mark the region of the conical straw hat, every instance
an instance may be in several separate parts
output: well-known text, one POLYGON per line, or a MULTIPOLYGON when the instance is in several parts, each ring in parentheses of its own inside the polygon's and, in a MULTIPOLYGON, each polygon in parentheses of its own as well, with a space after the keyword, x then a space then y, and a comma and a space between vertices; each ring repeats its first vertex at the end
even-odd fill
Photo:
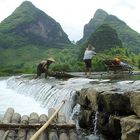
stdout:
POLYGON ((46 60, 48 60, 54 62, 56 61, 51 57, 46 60))

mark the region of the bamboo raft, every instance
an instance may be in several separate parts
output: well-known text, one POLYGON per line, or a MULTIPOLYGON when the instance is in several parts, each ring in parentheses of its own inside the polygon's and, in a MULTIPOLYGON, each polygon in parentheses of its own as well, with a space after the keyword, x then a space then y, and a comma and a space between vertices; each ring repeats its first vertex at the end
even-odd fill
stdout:
MULTIPOLYGON (((41 114, 40 116, 36 113, 34 112, 30 114, 30 116, 25 115, 21 116, 20 114, 15 112, 13 108, 8 108, 1 122, 0 123, 0 140, 31 140, 31 138, 49 119, 55 111, 55 109, 53 108, 49 109, 48 113, 48 117, 46 114, 41 114)), ((77 134, 76 131, 76 126, 74 122, 72 121, 66 122, 66 118, 64 114, 62 113, 58 113, 57 116, 55 116, 51 123, 39 136, 36 140, 78 140, 77 134)))

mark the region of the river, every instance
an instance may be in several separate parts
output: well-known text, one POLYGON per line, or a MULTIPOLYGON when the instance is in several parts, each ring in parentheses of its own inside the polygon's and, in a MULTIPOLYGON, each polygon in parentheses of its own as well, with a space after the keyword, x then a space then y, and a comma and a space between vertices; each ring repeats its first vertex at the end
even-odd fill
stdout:
MULTIPOLYGON (((122 80, 116 79, 111 79, 106 77, 105 79, 99 78, 101 79, 90 79, 78 77, 79 78, 71 78, 67 80, 59 80, 52 77, 49 77, 47 80, 43 78, 44 79, 32 79, 32 76, 28 75, 19 75, 21 76, 1 77, 0 80, 0 118, 2 118, 4 114, 8 107, 12 107, 14 108, 16 112, 20 113, 22 115, 28 115, 33 112, 37 112, 39 114, 47 114, 48 110, 48 109, 52 107, 57 108, 62 101, 62 100, 66 100, 66 104, 65 105, 61 111, 65 113, 67 120, 71 118, 74 113, 73 111, 77 112, 76 111, 80 108, 73 109, 75 105, 74 98, 75 92, 83 88, 93 87, 98 91, 112 90, 116 89, 123 92, 123 91, 138 90, 140 89, 140 80, 134 78, 120 79, 122 80)), ((87 139, 91 139, 95 136, 90 135, 87 139)))

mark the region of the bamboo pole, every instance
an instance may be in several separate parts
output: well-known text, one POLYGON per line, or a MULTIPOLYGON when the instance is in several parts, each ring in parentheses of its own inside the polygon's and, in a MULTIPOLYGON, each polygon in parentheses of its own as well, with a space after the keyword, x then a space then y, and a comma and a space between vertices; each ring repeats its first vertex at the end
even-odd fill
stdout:
POLYGON ((65 100, 63 100, 61 104, 51 117, 49 119, 36 133, 29 139, 32 140, 37 140, 37 139, 42 132, 46 129, 53 119, 57 114, 61 108, 62 108, 65 102, 65 100))
MULTIPOLYGON (((19 124, 5 123, 7 124, 0 123, 0 129, 6 130, 9 129, 15 129, 19 128, 24 129, 38 129, 42 127, 44 125, 42 124, 19 124)), ((61 124, 63 123, 57 123, 55 124, 50 124, 49 127, 50 129, 59 128, 57 129, 62 129, 66 128, 67 129, 72 129, 76 128, 76 125, 73 123, 61 124)))

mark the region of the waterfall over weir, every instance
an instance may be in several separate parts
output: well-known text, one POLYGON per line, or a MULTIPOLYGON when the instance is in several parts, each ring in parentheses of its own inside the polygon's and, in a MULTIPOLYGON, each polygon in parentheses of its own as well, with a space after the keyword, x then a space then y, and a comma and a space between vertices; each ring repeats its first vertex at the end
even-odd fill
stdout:
MULTIPOLYGON (((62 112, 65 113, 67 119, 69 119, 69 117, 71 117, 72 110, 74 106, 74 99, 73 99, 76 92, 76 88, 81 89, 85 83, 89 83, 90 80, 84 79, 82 83, 80 79, 70 79, 66 81, 57 80, 53 78, 51 79, 32 79, 31 80, 29 76, 22 75, 24 76, 13 76, 2 82, 0 79, 0 83, 1 82, 6 84, 5 89, 5 90, 1 92, 7 92, 2 94, 0 92, 0 100, 4 100, 8 104, 7 107, 13 107, 13 106, 9 106, 14 103, 14 105, 15 110, 21 114, 29 114, 32 112, 37 112, 38 114, 45 113, 47 114, 49 108, 57 108, 63 100, 66 100, 66 102, 63 108, 62 107, 62 112), (21 111, 17 110, 16 108, 18 105, 21 109, 21 111), (25 108, 27 108, 27 113, 25 108), (7 93, 8 90, 8 95, 7 93)), ((1 107, 0 106, 0 111, 1 111, 1 107)))

